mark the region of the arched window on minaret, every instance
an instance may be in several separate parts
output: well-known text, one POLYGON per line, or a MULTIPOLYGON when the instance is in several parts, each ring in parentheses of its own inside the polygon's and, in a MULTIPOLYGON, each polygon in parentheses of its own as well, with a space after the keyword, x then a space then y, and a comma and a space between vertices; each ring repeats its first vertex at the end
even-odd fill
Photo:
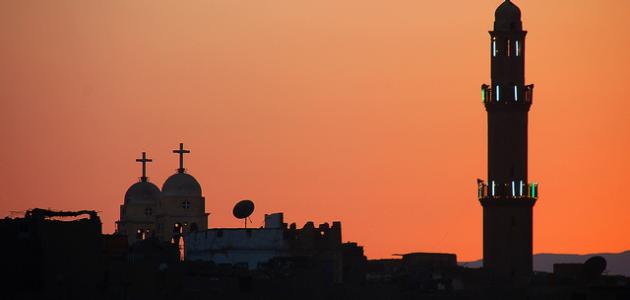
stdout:
POLYGON ((515 43, 515 54, 517 57, 520 56, 520 45, 518 40, 516 40, 515 43))
POLYGON ((500 100, 500 85, 496 85, 496 92, 495 90, 496 97, 496 101, 499 102, 500 100))
POLYGON ((511 41, 509 38, 507 41, 507 50, 506 52, 508 57, 511 56, 511 41))
POLYGON ((497 44, 496 37, 493 37, 492 40, 493 40, 492 43, 492 56, 495 57, 497 56, 498 49, 497 48, 497 44))

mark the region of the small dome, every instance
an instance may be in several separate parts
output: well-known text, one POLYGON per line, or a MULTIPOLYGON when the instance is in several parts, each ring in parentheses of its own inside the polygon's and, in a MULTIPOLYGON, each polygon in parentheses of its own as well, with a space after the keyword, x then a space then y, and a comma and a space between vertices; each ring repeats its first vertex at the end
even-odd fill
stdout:
POLYGON ((152 204, 156 203, 161 191, 159 189, 155 184, 147 181, 141 181, 134 184, 129 188, 125 194, 124 200, 124 204, 152 204))
POLYGON ((162 192, 163 196, 184 196, 201 197, 202 194, 201 187, 197 180, 192 176, 188 174, 184 173, 176 173, 168 178, 164 183, 162 188, 162 192))
POLYGON ((522 30, 521 16, 521 12, 519 8, 509 0, 506 0, 496 9, 495 14, 495 30, 522 30))

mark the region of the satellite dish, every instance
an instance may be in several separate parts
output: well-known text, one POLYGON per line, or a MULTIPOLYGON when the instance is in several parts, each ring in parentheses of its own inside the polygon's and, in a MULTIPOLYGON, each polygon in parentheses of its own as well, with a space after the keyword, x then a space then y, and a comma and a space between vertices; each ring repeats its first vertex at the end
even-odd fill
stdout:
POLYGON ((233 215, 238 219, 244 219, 245 225, 246 228, 247 222, 247 218, 253 213, 254 209, 254 203, 250 200, 243 200, 241 201, 240 201, 234 206, 233 211, 233 215))
POLYGON ((596 277, 602 274, 606 268, 607 264, 607 263, 606 259, 601 256, 596 256, 589 258, 584 264, 584 270, 587 276, 591 278, 596 277))

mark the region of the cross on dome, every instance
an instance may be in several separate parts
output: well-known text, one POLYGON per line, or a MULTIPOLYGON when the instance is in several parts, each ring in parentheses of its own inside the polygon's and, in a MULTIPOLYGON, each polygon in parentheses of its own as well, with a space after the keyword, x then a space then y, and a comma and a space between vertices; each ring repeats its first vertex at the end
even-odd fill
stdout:
POLYGON ((142 158, 138 159, 136 159, 136 162, 141 162, 142 164, 142 174, 141 181, 146 182, 148 178, 146 175, 146 163, 148 162, 152 162, 152 159, 147 158, 146 153, 147 152, 142 152, 142 158))
POLYGON ((175 150, 173 150, 173 153, 175 153, 179 154, 179 164, 178 173, 184 173, 185 169, 183 165, 183 158, 184 154, 190 153, 190 150, 185 150, 182 142, 179 145, 179 149, 175 150))

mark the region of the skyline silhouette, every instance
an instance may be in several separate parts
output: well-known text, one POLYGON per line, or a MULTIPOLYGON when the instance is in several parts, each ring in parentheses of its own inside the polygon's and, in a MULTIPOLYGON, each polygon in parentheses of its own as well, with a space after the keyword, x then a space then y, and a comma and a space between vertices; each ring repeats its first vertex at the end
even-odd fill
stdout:
MULTIPOLYGON (((125 189, 141 174, 133 161, 142 150, 150 154, 149 180, 159 185, 179 167, 170 149, 181 140, 194 152, 184 161, 203 187, 210 227, 243 226, 230 215, 234 202, 252 198, 258 207, 252 218, 254 228, 262 223, 262 212, 283 211, 297 222, 338 219, 344 221, 344 240, 360 241, 371 259, 410 251, 456 252, 461 261, 482 258, 481 211, 474 195, 474 179, 486 173, 485 113, 480 107, 478 83, 487 81, 489 66, 487 33, 497 1, 443 3, 439 1, 380 4, 345 1, 317 3, 180 5, 156 1, 153 6, 77 1, 51 7, 43 1, 31 6, 28 2, 0 3, 3 45, 0 126, 7 145, 0 150, 3 164, 1 214, 42 206, 65 210, 94 209, 101 212, 104 232, 112 232, 125 189)), ((527 77, 538 84, 530 129, 530 177, 544 185, 544 200, 536 206, 534 221, 534 252, 588 253, 630 250, 630 225, 626 220, 630 204, 624 197, 630 177, 630 106, 625 88, 630 82, 630 21, 623 15, 630 10, 630 3, 610 1, 592 3, 519 1, 528 35, 527 77)))

